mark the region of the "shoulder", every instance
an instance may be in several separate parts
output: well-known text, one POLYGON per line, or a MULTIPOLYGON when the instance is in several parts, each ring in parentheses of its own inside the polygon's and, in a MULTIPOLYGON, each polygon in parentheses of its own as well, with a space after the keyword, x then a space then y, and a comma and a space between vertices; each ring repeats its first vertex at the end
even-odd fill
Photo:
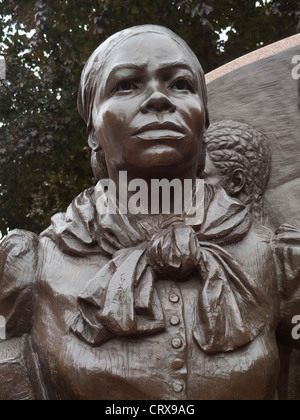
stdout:
POLYGON ((37 251, 39 240, 38 236, 30 232, 19 230, 14 230, 0 242, 0 290, 13 280, 17 286, 21 288, 31 283, 30 275, 33 271, 37 262, 37 251))
POLYGON ((30 232, 20 230, 16 230, 12 232, 0 242, 0 315, 5 318, 7 338, 16 337, 28 332, 31 328, 32 310, 33 288, 36 274, 38 255, 38 245, 39 241, 38 236, 30 232))
POLYGON ((280 341, 284 344, 293 347, 300 348, 300 343, 294 340, 292 332, 294 328, 294 318, 300 316, 300 229, 290 225, 282 225, 275 233, 273 240, 273 244, 276 257, 276 263, 278 268, 279 286, 280 308, 281 321, 278 328, 277 335, 280 341))
POLYGON ((276 256, 276 260, 277 264, 280 269, 279 271, 281 275, 281 282, 280 284, 282 292, 286 297, 293 292, 295 287, 299 287, 300 273, 300 229, 290 225, 283 225, 277 229, 273 237, 272 243, 276 256))
POLYGON ((9 234, 2 240, 0 242, 0 251, 3 258, 20 258, 24 257, 29 254, 34 255, 37 248, 39 239, 37 235, 31 232, 26 231, 22 230, 14 230, 9 234))

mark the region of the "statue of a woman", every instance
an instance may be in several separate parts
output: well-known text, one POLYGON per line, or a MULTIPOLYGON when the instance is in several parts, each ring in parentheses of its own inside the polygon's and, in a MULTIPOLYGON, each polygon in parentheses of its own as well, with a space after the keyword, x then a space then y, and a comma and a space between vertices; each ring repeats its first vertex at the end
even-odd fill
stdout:
POLYGON ((209 125, 206 88, 202 69, 196 57, 183 40, 165 28, 147 25, 128 29, 112 36, 94 52, 83 71, 79 94, 79 110, 87 124, 94 171, 98 178, 110 178, 120 194, 119 173, 126 171, 129 182, 140 179, 150 188, 152 180, 192 180, 195 195, 201 195, 202 210, 199 217, 191 225, 184 214, 151 214, 152 203, 149 197, 149 214, 124 214, 117 200, 115 213, 102 212, 98 201, 106 193, 100 184, 84 192, 72 202, 66 213, 53 216, 51 227, 39 237, 25 231, 14 231, 2 241, 0 249, 0 313, 6 320, 6 340, 0 343, 0 398, 91 399, 115 400, 122 399, 275 399, 279 370, 279 356, 276 337, 294 346, 291 321, 299 305, 297 282, 299 275, 299 232, 286 225, 273 234, 256 222, 245 204, 227 194, 221 186, 204 184, 200 179, 204 168, 205 156, 204 134, 209 125))

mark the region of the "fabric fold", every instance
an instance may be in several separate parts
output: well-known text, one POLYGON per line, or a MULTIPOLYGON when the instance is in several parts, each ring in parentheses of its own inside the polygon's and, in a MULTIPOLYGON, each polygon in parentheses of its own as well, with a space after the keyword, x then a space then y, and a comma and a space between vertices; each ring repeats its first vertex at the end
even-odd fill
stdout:
POLYGON ((116 214, 104 214, 97 206, 99 195, 105 194, 98 185, 95 190, 89 189, 73 202, 65 215, 56 216, 52 222, 52 226, 43 234, 56 242, 64 252, 74 255, 106 254, 112 259, 88 282, 84 291, 78 298, 79 315, 71 330, 80 339, 91 346, 98 346, 114 337, 139 337, 164 331, 166 329, 162 305, 155 287, 157 281, 168 278, 177 281, 188 281, 190 274, 197 273, 199 280, 198 295, 197 321, 193 327, 193 335, 196 342, 205 353, 212 354, 232 351, 249 343, 257 337, 268 322, 269 306, 262 289, 220 245, 227 245, 242 240, 248 233, 252 225, 252 218, 243 204, 227 196, 225 191, 200 184, 201 192, 205 191, 201 220, 201 224, 192 227, 187 224, 184 216, 170 215, 160 215, 143 220, 133 216, 121 214, 118 208, 116 214))
POLYGON ((194 327, 193 335, 200 347, 209 354, 232 351, 247 344, 257 337, 268 321, 268 315, 269 305, 263 293, 253 279, 233 260, 232 256, 217 245, 205 243, 200 243, 202 250, 202 257, 198 269, 202 276, 204 285, 199 296, 199 321, 194 327))
POLYGON ((134 294, 134 290, 136 279, 135 275, 138 262, 144 252, 134 250, 117 270, 111 279, 106 292, 105 303, 100 318, 103 325, 109 330, 113 332, 118 336, 124 336, 133 334, 137 330, 135 304, 134 294))

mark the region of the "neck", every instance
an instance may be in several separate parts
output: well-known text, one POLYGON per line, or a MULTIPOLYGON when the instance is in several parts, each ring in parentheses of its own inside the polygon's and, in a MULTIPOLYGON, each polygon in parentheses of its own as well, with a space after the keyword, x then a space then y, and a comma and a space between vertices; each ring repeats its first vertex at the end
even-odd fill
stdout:
POLYGON ((165 171, 158 169, 155 174, 147 174, 143 176, 135 171, 110 171, 110 178, 113 182, 116 188, 116 195, 119 208, 127 208, 129 213, 144 216, 158 214, 182 214, 189 196, 191 201, 193 196, 193 191, 195 191, 197 175, 197 167, 189 169, 182 173, 174 174, 170 175, 170 171, 165 171))

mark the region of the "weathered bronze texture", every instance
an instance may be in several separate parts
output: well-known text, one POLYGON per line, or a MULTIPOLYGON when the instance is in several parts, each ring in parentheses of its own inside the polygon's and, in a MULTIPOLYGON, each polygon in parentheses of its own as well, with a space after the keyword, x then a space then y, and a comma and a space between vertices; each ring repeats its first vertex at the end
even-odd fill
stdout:
POLYGON ((273 63, 284 63, 289 52, 255 64, 248 76, 248 66, 209 85, 211 127, 203 71, 194 54, 178 36, 165 28, 147 25, 128 29, 111 37, 94 52, 83 71, 78 98, 79 110, 87 125, 94 172, 99 181, 108 176, 120 193, 120 172, 126 170, 129 182, 141 178, 149 188, 153 179, 192 180, 195 197, 201 196, 201 211, 191 224, 185 214, 151 214, 151 196, 148 205, 149 215, 124 214, 118 201, 115 214, 102 212, 102 198, 108 194, 101 183, 80 194, 64 213, 55 215, 49 228, 39 236, 20 230, 10 233, 0 244, 0 313, 6 320, 6 340, 0 343, 0 399, 90 399, 107 400, 178 399, 182 400, 227 399, 274 399, 279 395, 286 398, 287 379, 279 365, 288 366, 289 349, 300 347, 299 342, 293 338, 293 317, 300 314, 299 298, 300 230, 290 225, 297 210, 284 213, 269 205, 284 194, 273 189, 297 179, 279 166, 287 159, 289 170, 295 168, 290 159, 295 150, 297 134, 288 139, 291 150, 277 149, 282 142, 273 138, 276 133, 281 136, 299 128, 299 122, 292 119, 297 105, 297 95, 282 100, 272 94, 284 91, 287 75, 273 63), (264 70, 269 64, 272 69, 263 91, 257 89, 266 77, 264 70), (285 115, 281 115, 286 103, 290 104, 285 115), (254 74, 257 82, 247 86, 254 74))

